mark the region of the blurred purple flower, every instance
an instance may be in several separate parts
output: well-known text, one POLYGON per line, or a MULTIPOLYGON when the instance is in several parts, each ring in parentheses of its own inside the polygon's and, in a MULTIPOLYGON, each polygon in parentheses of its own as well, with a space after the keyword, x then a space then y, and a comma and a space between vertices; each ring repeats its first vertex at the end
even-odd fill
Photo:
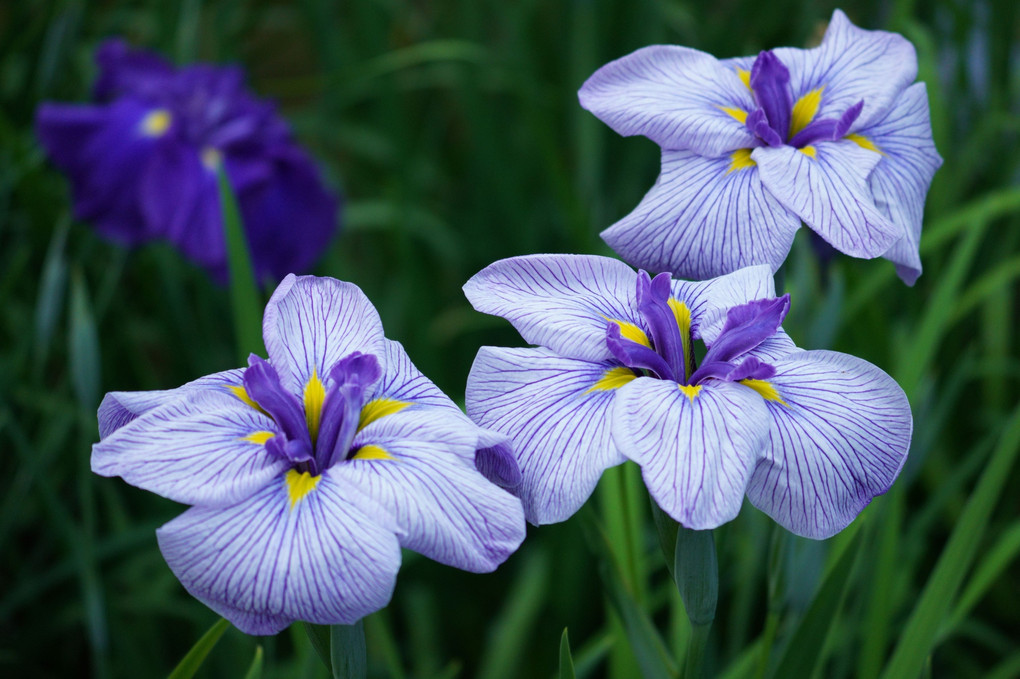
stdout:
POLYGON ((657 504, 682 525, 697 530, 713 528, 736 517, 744 496, 790 531, 809 538, 826 538, 845 528, 870 501, 891 487, 905 460, 912 432, 912 416, 904 392, 885 372, 860 359, 833 351, 800 351, 780 327, 789 305, 789 296, 776 298, 767 266, 750 267, 704 282, 675 281, 666 272, 652 278, 613 259, 593 256, 543 255, 497 261, 476 275, 464 287, 475 309, 507 318, 533 348, 481 348, 468 378, 467 413, 481 426, 509 436, 524 478, 517 490, 531 523, 560 522, 575 513, 591 494, 603 471, 628 459, 640 465, 646 486, 657 504), (698 366, 693 345, 698 338, 708 347, 698 366))
POLYGON ((99 410, 100 441, 92 450, 92 469, 193 507, 157 530, 160 548, 172 571, 191 594, 249 634, 273 634, 298 619, 321 624, 350 624, 389 602, 404 546, 448 565, 475 572, 492 571, 520 545, 526 530, 521 501, 495 484, 514 486, 521 478, 503 435, 477 427, 431 382, 414 367, 399 343, 385 339, 376 309, 356 286, 333 279, 289 276, 281 283, 267 306, 262 327, 269 360, 251 356, 248 368, 214 374, 169 391, 108 393, 99 410))
POLYGON ((272 104, 254 98, 245 88, 242 69, 198 64, 177 69, 153 53, 132 49, 118 39, 103 43, 95 53, 100 73, 94 88, 95 103, 82 105, 45 103, 37 110, 37 134, 50 159, 70 177, 76 218, 92 223, 99 233, 129 247, 156 239, 168 240, 222 283, 227 279, 227 260, 215 171, 223 165, 238 200, 258 281, 278 280, 290 272, 304 272, 314 263, 337 228, 338 200, 324 188, 312 160, 297 145, 272 104))
POLYGON ((656 183, 635 210, 601 234, 605 241, 633 265, 698 279, 710 278, 753 264, 768 264, 774 273, 787 256, 797 229, 804 223, 840 251, 859 258, 885 257, 895 263, 901 279, 911 285, 922 272, 918 251, 925 197, 933 175, 942 162, 933 145, 925 85, 918 82, 915 48, 899 34, 858 29, 837 9, 820 46, 813 49, 778 48, 753 57, 719 60, 698 50, 677 46, 649 46, 601 67, 578 92, 581 104, 622 135, 646 135, 662 148, 662 171, 656 183))

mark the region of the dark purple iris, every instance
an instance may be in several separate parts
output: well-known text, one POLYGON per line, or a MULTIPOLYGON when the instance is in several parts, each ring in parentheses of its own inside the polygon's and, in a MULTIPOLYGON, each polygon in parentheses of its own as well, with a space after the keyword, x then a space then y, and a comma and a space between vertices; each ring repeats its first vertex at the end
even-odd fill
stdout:
POLYGON ((768 379, 776 373, 774 367, 746 354, 777 332, 789 308, 789 295, 758 300, 730 308, 722 331, 705 354, 700 367, 695 366, 691 328, 683 327, 669 301, 671 296, 670 273, 660 273, 652 280, 646 272, 640 271, 637 282, 638 310, 649 332, 651 347, 623 336, 620 324, 613 322, 607 326, 607 345, 615 358, 636 372, 694 387, 709 379, 736 381, 747 379, 768 379))
POLYGON ((277 372, 269 362, 255 355, 250 356, 248 369, 243 374, 243 384, 248 396, 277 423, 277 432, 264 444, 270 453, 291 462, 298 471, 306 471, 315 476, 332 466, 350 457, 366 392, 382 375, 381 366, 374 355, 354 352, 333 365, 329 371, 331 384, 317 413, 317 431, 310 430, 306 405, 294 394, 283 386, 277 372))
POLYGON ((791 125, 794 103, 793 96, 789 83, 790 79, 789 70, 773 52, 761 51, 751 67, 750 83, 758 108, 748 114, 744 125, 767 146, 787 145, 802 148, 818 141, 836 140, 845 136, 862 111, 863 99, 851 107, 838 119, 815 119, 791 136, 791 125))

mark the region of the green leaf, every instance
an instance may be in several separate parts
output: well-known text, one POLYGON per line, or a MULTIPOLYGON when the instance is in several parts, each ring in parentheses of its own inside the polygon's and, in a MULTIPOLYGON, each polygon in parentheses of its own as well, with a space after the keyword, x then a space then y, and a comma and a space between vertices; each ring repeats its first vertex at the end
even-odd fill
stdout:
POLYGON ((65 218, 54 233, 48 249, 41 274, 34 321, 36 358, 41 364, 44 360, 59 316, 64 303, 67 277, 67 261, 65 250, 69 226, 69 222, 65 218))
POLYGON ((360 620, 352 625, 330 625, 330 657, 334 679, 364 679, 367 674, 367 664, 366 649, 363 620, 360 620))
POLYGON ((265 354, 261 333, 262 306, 255 279, 246 237, 235 197, 224 169, 221 163, 217 171, 220 202, 227 248, 230 277, 230 294, 238 352, 242 364, 246 364, 250 353, 265 354))
POLYGON ((100 365, 98 336, 88 291, 80 270, 75 270, 72 277, 69 316, 68 344, 71 380, 75 395, 84 410, 94 411, 99 402, 100 384, 100 365))
POLYGON ((297 623, 303 625, 311 643, 317 654, 327 669, 332 673, 332 666, 330 654, 330 628, 326 625, 319 625, 306 622, 297 623))
POLYGON ((940 635, 940 639, 945 637, 964 620, 976 604, 981 600, 988 590, 999 578, 1010 564, 1020 556, 1020 521, 1016 521, 1003 531, 995 545, 986 551, 964 590, 960 596, 948 623, 940 635))
POLYGON ((257 645, 252 662, 245 676, 245 679, 261 679, 263 672, 264 651, 262 645, 257 645))
POLYGON ((575 679, 575 672, 568 634, 568 629, 564 628, 561 638, 559 653, 559 679, 575 679))
POLYGON ((210 652, 231 624, 226 619, 220 618, 194 645, 175 668, 168 676, 168 679, 190 679, 199 669, 210 652))
POLYGON ((674 557, 674 571, 677 585, 690 621, 695 626, 708 626, 714 621, 718 597, 718 565, 712 530, 692 530, 679 526, 674 557))

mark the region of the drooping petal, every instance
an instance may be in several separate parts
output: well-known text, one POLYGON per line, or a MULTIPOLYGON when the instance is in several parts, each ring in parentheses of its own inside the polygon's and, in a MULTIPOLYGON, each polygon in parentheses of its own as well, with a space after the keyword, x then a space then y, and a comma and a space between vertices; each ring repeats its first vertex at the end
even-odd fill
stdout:
POLYGON ((283 385, 299 395, 314 372, 322 378, 337 361, 356 350, 378 356, 384 350, 382 325, 377 312, 363 292, 353 284, 330 278, 289 275, 280 283, 266 307, 263 322, 263 336, 270 360, 279 373, 283 385))
POLYGON ((887 491, 903 466, 910 443, 912 422, 909 404, 901 388, 882 370, 856 357, 829 351, 806 351, 792 354, 774 364, 778 373, 768 381, 783 401, 765 400, 771 417, 770 440, 746 491, 751 502, 786 528, 800 536, 824 539, 845 528, 874 497, 887 491))
POLYGON ((833 15, 821 45, 812 49, 780 48, 773 51, 791 72, 790 84, 795 99, 824 86, 815 119, 839 119, 846 110, 863 99, 864 105, 854 127, 858 129, 869 125, 887 112, 897 96, 914 81, 917 75, 916 53, 911 43, 900 35, 888 32, 863 30, 853 25, 842 11, 837 9, 833 15))
POLYGON ((636 324, 640 322, 635 296, 636 273, 625 264, 612 258, 587 255, 531 255, 500 260, 490 265, 474 276, 464 285, 464 293, 476 310, 508 319, 527 342, 549 348, 562 355, 590 361, 604 360, 611 357, 605 341, 607 323, 610 319, 636 324))
POLYGON ((751 157, 757 163, 763 185, 773 196, 837 249, 851 256, 869 258, 880 256, 899 238, 898 230, 875 205, 866 179, 881 159, 881 155, 865 149, 850 140, 820 143, 811 148, 811 155, 789 146, 756 149, 751 157))
POLYGON ((888 115, 856 136, 860 143, 873 145, 884 155, 868 181, 877 206, 891 221, 901 236, 883 256, 896 264, 898 275, 909 285, 913 284, 922 271, 918 250, 922 225, 925 198, 933 176, 943 161, 935 149, 932 137, 928 100, 924 83, 916 83, 908 88, 896 101, 888 115))
POLYGON ((129 483, 181 503, 211 506, 223 506, 242 501, 287 469, 287 462, 268 453, 265 442, 277 432, 273 420, 224 392, 196 391, 187 396, 151 410, 118 429, 93 446, 91 463, 93 472, 105 476, 120 476, 129 483))
POLYGON ((579 92, 580 104, 623 136, 645 135, 665 149, 688 149, 700 155, 715 156, 754 145, 754 137, 744 126, 741 118, 754 108, 753 98, 734 69, 727 68, 711 55, 687 47, 658 45, 643 48, 603 66, 586 81, 579 92))
POLYGON ((535 525, 564 521, 576 512, 592 493, 603 471, 625 461, 611 441, 608 417, 615 390, 628 381, 623 369, 606 362, 596 363, 561 357, 543 348, 518 349, 481 347, 467 381, 466 403, 469 416, 478 424, 510 437, 522 474, 522 482, 515 492, 523 501, 526 518, 535 525))
POLYGON ((768 264, 774 273, 786 258, 800 223, 799 219, 764 189, 757 169, 744 152, 715 158, 705 158, 689 151, 663 151, 662 170, 657 182, 633 211, 600 235, 622 257, 633 265, 655 271, 669 271, 681 278, 707 279, 755 264, 768 264))
POLYGON ((683 387, 673 382, 644 378, 639 378, 620 390, 612 411, 612 436, 618 449, 641 466, 643 479, 656 503, 683 526, 697 530, 714 528, 735 518, 740 508, 747 483, 768 437, 768 413, 760 396, 739 385, 713 381, 697 387, 683 387))
POLYGON ((518 548, 525 535, 525 522, 520 500, 487 480, 475 467, 476 427, 462 415, 424 406, 414 406, 370 422, 353 440, 354 457, 331 468, 330 474, 348 481, 392 513, 403 532, 401 545, 442 563, 473 572, 490 572, 518 548), (357 451, 371 449, 375 455, 362 458, 357 451))
POLYGON ((698 281, 672 280, 673 297, 684 304, 689 310, 691 317, 691 327, 695 338, 701 338, 708 344, 714 342, 723 329, 729 309, 755 300, 775 297, 775 284, 769 265, 758 265, 746 267, 710 280, 698 281))
POLYGON ((159 545, 168 565, 187 590, 248 634, 273 635, 297 619, 319 624, 350 624, 386 605, 391 596, 401 557, 395 528, 386 512, 341 480, 331 478, 328 473, 315 480, 292 482, 284 474, 257 494, 240 503, 224 508, 194 507, 156 531, 159 545))

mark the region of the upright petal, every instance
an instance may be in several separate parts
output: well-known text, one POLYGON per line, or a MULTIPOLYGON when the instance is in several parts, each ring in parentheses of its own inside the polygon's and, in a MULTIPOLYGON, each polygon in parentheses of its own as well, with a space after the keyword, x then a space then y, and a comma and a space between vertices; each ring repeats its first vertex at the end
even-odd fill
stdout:
POLYGON ((672 296, 688 306, 691 316, 691 326, 694 337, 703 339, 707 344, 711 344, 723 330, 729 309, 756 300, 775 297, 775 284, 769 265, 758 265, 743 268, 709 280, 699 281, 672 280, 672 296))
POLYGON ((189 592, 248 634, 273 635, 297 619, 319 624, 350 624, 388 604, 401 560, 398 539, 388 514, 345 483, 326 475, 319 477, 310 489, 306 486, 296 493, 284 475, 245 502, 224 508, 194 507, 156 531, 159 545, 168 565, 189 592))
POLYGON ((768 437, 768 414, 760 396, 740 385, 713 381, 697 387, 683 387, 673 382, 644 378, 639 378, 619 391, 612 413, 612 433, 615 444, 624 454, 641 466, 643 479, 656 503, 683 526, 697 530, 714 528, 733 519, 739 513, 747 483, 768 437))
POLYGON ((270 418, 226 393, 203 390, 151 410, 112 433, 93 446, 91 462, 92 471, 103 476, 120 476, 129 483, 181 503, 211 506, 223 506, 236 503, 248 497, 285 471, 287 462, 267 452, 265 441, 276 433, 275 425, 270 418))
POLYGON ((618 254, 633 265, 655 271, 669 271, 682 278, 707 279, 755 264, 768 264, 774 273, 786 258, 800 223, 799 219, 764 188, 757 169, 744 150, 729 156, 706 158, 689 151, 663 151, 661 173, 656 183, 632 212, 600 234, 618 254))
POLYGON ((588 255, 531 255, 500 260, 490 265, 470 279, 464 286, 465 295, 477 311, 503 317, 510 321, 528 343, 547 347, 564 356, 593 361, 605 360, 611 356, 604 339, 609 319, 638 324, 640 320, 635 299, 636 273, 627 266, 612 258, 588 255))
POLYGON ((858 358, 830 351, 806 351, 793 354, 775 363, 776 375, 769 380, 781 400, 765 400, 772 420, 766 452, 754 472, 747 493, 751 502, 787 529, 799 535, 824 540, 846 527, 872 499, 888 490, 904 464, 911 437, 912 421, 909 404, 901 388, 882 370, 858 358))
POLYGON ((756 149, 751 157, 758 164, 762 183, 773 196, 837 249, 851 256, 869 258, 880 256, 900 237, 898 230, 874 204, 871 191, 867 184, 868 177, 881 159, 881 155, 865 149, 850 140, 822 143, 810 148, 812 155, 789 146, 756 149))
POLYGON ((603 66, 586 81, 579 92, 580 104, 623 136, 643 134, 665 149, 690 150, 700 155, 715 156, 754 145, 754 138, 744 126, 741 117, 754 108, 753 97, 734 69, 727 68, 711 55, 687 47, 657 45, 643 48, 603 66))
POLYGON ((625 370, 607 362, 596 363, 561 357, 543 348, 516 349, 481 347, 468 377, 466 396, 467 413, 478 424, 510 437, 522 474, 522 483, 515 490, 523 502, 526 518, 535 525, 564 521, 576 512, 592 493, 603 471, 625 461, 611 441, 608 417, 616 389, 626 382, 625 370))
POLYGON ((96 49, 95 60, 99 70, 99 75, 93 87, 93 93, 96 99, 102 101, 125 95, 132 95, 148 99, 157 98, 164 94, 163 88, 174 73, 174 67, 160 56, 146 50, 134 49, 121 39, 107 39, 96 49))
POLYGON ((334 363, 355 350, 379 356, 384 350, 382 325, 377 312, 363 292, 353 284, 330 278, 289 275, 280 283, 266 307, 263 322, 263 335, 270 360, 279 373, 283 384, 295 393, 300 393, 314 372, 320 376, 326 375, 334 363))

